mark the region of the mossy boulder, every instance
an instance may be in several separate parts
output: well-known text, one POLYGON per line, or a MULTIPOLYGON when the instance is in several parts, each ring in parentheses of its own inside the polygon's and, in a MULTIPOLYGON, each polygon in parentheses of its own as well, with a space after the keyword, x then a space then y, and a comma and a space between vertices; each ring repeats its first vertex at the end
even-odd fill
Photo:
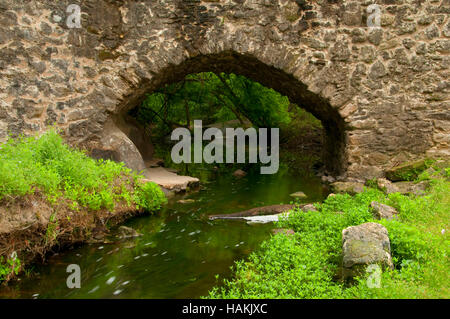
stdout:
POLYGON ((392 259, 390 253, 390 243, 387 230, 385 227, 377 223, 370 222, 356 226, 352 226, 344 229, 342 233, 343 243, 343 274, 344 278, 348 278, 360 275, 366 270, 368 266, 375 264, 379 265, 383 268, 393 269, 392 259))
POLYGON ((420 160, 411 162, 407 162, 389 169, 385 174, 388 179, 392 181, 411 181, 416 179, 421 172, 428 168, 430 164, 428 160, 422 159, 424 160, 420 160))

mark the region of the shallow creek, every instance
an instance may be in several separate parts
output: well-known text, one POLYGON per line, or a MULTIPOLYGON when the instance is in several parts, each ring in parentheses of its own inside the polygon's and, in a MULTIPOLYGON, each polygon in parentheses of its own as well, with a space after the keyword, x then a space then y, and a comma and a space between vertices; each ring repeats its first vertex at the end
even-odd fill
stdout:
POLYGON ((124 224, 133 228, 144 236, 117 241, 107 244, 88 244, 59 253, 49 258, 45 264, 35 266, 32 276, 23 275, 20 280, 11 282, 8 287, 0 287, 0 298, 196 298, 206 295, 211 288, 217 284, 216 273, 222 278, 230 276, 230 267, 238 260, 246 257, 271 235, 271 230, 275 227, 272 223, 248 225, 245 221, 227 220, 208 220, 208 215, 237 212, 259 206, 288 203, 294 199, 288 195, 294 192, 303 191, 308 197, 304 202, 320 201, 327 195, 318 178, 281 165, 279 172, 273 175, 259 175, 259 169, 250 170, 248 176, 238 179, 227 173, 203 172, 202 179, 205 175, 209 177, 209 182, 203 183, 200 190, 184 196, 179 195, 170 199, 168 204, 158 213, 131 219, 124 224), (78 264, 81 269, 81 289, 68 289, 66 283, 67 276, 66 269, 69 264, 78 264), (176 201, 183 199, 194 199, 196 202, 181 204, 176 201))

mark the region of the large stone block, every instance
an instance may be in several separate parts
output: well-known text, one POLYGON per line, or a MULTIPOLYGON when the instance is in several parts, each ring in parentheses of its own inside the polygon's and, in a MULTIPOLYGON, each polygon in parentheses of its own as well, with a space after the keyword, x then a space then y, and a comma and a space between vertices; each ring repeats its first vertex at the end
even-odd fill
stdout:
POLYGON ((385 268, 392 269, 393 267, 392 259, 390 253, 390 243, 387 230, 384 226, 376 223, 366 223, 356 226, 352 226, 344 229, 342 233, 343 247, 343 274, 344 278, 352 277, 358 275, 363 275, 368 265, 376 264, 385 268))

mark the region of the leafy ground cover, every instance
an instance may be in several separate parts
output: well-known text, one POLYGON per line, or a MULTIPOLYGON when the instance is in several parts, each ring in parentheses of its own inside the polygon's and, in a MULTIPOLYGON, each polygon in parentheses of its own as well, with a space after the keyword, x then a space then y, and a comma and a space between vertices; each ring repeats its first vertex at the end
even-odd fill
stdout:
MULTIPOLYGON (((167 200, 157 184, 140 182, 141 176, 124 167, 123 163, 117 163, 112 161, 94 160, 81 151, 73 149, 66 145, 55 130, 50 130, 41 136, 13 139, 0 146, 0 206, 4 207, 3 213, 16 213, 9 208, 15 203, 25 202, 31 197, 36 201, 46 202, 53 212, 49 220, 47 228, 42 234, 43 240, 47 246, 51 246, 57 238, 57 232, 61 225, 61 220, 64 216, 66 224, 75 223, 75 218, 67 215, 67 211, 83 216, 92 215, 99 211, 106 211, 113 215, 117 206, 127 207, 131 210, 155 211, 167 200)), ((13 273, 17 273, 20 268, 20 260, 16 254, 13 258, 8 254, 0 254, 0 281, 13 273)))
POLYGON ((322 203, 317 203, 318 212, 304 212, 297 210, 278 223, 277 227, 293 229, 296 234, 290 235, 278 233, 262 244, 259 250, 251 254, 248 259, 237 262, 233 268, 233 278, 219 281, 206 298, 449 298, 450 274, 449 256, 450 186, 450 168, 438 171, 432 176, 427 172, 422 173, 416 181, 429 179, 430 186, 426 195, 418 196, 395 193, 387 195, 380 190, 368 187, 362 193, 352 196, 346 194, 329 197, 322 203), (367 282, 369 274, 356 279, 352 284, 341 280, 340 271, 342 260, 342 230, 348 226, 357 225, 371 221, 380 223, 388 229, 395 270, 381 272, 381 288, 370 288, 367 282), (370 202, 375 200, 392 206, 399 211, 399 220, 374 220, 369 209, 370 202))

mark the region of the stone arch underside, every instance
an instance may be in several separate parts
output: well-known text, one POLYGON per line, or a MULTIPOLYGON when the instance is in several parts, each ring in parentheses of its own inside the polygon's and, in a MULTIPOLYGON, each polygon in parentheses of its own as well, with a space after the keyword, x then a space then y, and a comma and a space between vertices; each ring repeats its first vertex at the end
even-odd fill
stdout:
POLYGON ((381 1, 381 28, 367 28, 367 4, 356 1, 233 0, 215 1, 150 0, 146 1, 81 0, 82 29, 69 29, 65 24, 66 8, 70 1, 24 1, 4 0, 0 6, 0 141, 5 140, 8 134, 31 134, 45 130, 47 126, 56 123, 63 131, 71 144, 100 152, 121 147, 123 155, 139 148, 145 154, 146 137, 135 123, 125 117, 123 112, 139 104, 145 93, 182 78, 185 74, 203 71, 222 71, 243 74, 284 94, 323 121, 328 137, 326 144, 330 168, 351 178, 364 179, 382 176, 384 170, 401 161, 426 157, 450 157, 449 67, 450 39, 449 3, 445 1, 381 1))
MULTIPOLYGON (((292 76, 283 71, 267 65, 251 56, 242 55, 232 51, 226 51, 218 54, 200 55, 189 59, 178 65, 169 66, 153 77, 153 81, 145 83, 128 97, 126 101, 118 106, 116 114, 111 117, 109 127, 102 138, 104 142, 110 137, 112 130, 118 131, 113 127, 114 123, 135 144, 145 159, 151 157, 151 141, 147 140, 145 145, 145 138, 138 133, 139 125, 132 119, 127 114, 130 109, 139 105, 146 96, 141 92, 151 92, 155 87, 182 81, 186 75, 200 72, 233 73, 245 76, 277 91, 289 97, 290 100, 311 113, 322 122, 325 132, 323 155, 325 166, 330 173, 338 175, 345 171, 346 166, 345 147, 345 123, 338 111, 329 105, 328 101, 309 91, 305 85, 292 76)), ((95 154, 105 154, 103 145, 99 145, 101 149, 94 149, 95 154)), ((143 166, 133 163, 136 169, 143 166)))

